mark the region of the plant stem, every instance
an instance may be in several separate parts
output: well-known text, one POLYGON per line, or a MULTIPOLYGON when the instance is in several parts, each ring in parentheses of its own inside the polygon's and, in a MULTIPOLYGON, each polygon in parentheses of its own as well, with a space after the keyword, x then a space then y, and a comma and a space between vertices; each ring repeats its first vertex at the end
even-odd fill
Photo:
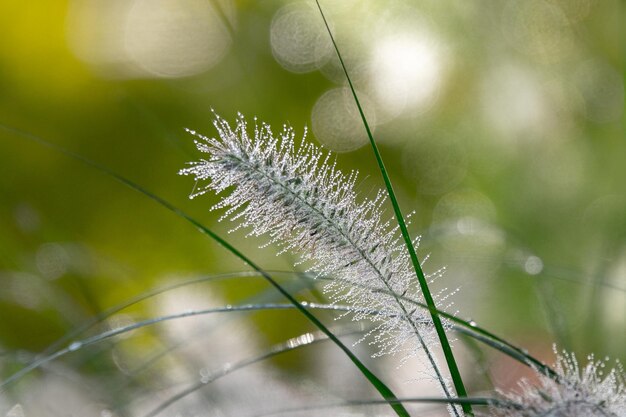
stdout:
MULTIPOLYGON (((456 390, 459 397, 467 397, 467 393, 459 370, 441 320, 437 312, 436 306, 418 259, 409 234, 393 188, 377 146, 348 72, 340 52, 322 9, 319 0, 315 0, 340 63, 347 80, 355 101, 380 170, 402 235, 405 242, 417 277, 425 300, 441 344, 450 373, 456 390)), ((472 408, 470 404, 463 402, 462 407, 466 414, 473 416, 472 408)))
MULTIPOLYGON (((288 186, 278 179, 257 168, 240 158, 233 156, 232 159, 245 166, 246 169, 254 171, 263 176, 271 183, 280 187, 308 208, 312 212, 340 234, 345 241, 349 244, 370 267, 384 284, 387 290, 386 293, 392 296, 399 307, 408 324, 410 325, 436 374, 443 391, 447 398, 452 398, 447 385, 431 352, 414 321, 412 320, 411 315, 407 310, 397 293, 394 292, 389 281, 363 249, 358 246, 348 233, 336 224, 316 207, 314 207, 288 186)), ((457 409, 454 405, 450 405, 454 412, 455 417, 460 417, 457 409)))
MULTIPOLYGON (((119 182, 153 200, 160 205, 187 221, 194 226, 202 233, 210 237, 238 258, 255 270, 264 278, 300 312, 342 350, 389 404, 399 417, 410 417, 410 415, 401 403, 397 402, 397 398, 391 390, 351 352, 349 348, 340 341, 325 325, 305 308, 268 273, 237 249, 210 229, 169 202, 145 189, 127 178, 92 160, 31 134, 0 124, 1 129, 55 150, 71 158, 79 161, 111 177, 119 182)), ((0 384, 0 388, 6 385, 25 370, 35 369, 30 367, 26 367, 0 384)))

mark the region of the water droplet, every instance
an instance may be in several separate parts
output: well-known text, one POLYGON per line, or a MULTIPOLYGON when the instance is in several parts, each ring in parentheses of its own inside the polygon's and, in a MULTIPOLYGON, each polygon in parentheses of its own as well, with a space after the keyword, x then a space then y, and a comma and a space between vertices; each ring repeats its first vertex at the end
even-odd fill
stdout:
POLYGON ((75 351, 81 348, 82 346, 82 342, 76 341, 72 343, 71 343, 68 348, 69 351, 75 351))
POLYGON ((302 301, 301 304, 303 307, 307 307, 309 304, 308 302, 304 301, 302 301))
POLYGON ((477 325, 477 323, 473 320, 471 320, 467 323, 472 327, 476 327, 477 325))
POLYGON ((543 262, 540 257, 534 256, 529 256, 525 262, 524 267, 525 272, 531 275, 537 275, 541 273, 544 267, 543 262))
POLYGON ((210 374, 208 370, 204 368, 203 368, 199 370, 200 376, 200 381, 202 384, 206 384, 210 382, 210 374))

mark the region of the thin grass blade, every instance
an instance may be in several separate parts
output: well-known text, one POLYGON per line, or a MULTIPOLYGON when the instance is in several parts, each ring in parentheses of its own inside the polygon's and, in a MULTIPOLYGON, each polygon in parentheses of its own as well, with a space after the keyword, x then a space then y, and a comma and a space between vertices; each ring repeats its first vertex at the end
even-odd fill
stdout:
MULTIPOLYGON (((178 216, 184 219, 195 227, 202 233, 210 237, 261 275, 317 328, 328 336, 348 357, 367 379, 386 400, 393 400, 397 397, 387 386, 354 355, 350 349, 346 346, 316 317, 304 307, 288 292, 265 271, 259 266, 228 242, 193 218, 167 201, 130 180, 102 165, 85 157, 33 135, 1 124, 0 128, 8 132, 55 150, 71 158, 79 161, 109 176, 123 184, 149 198, 178 216)), ((408 413, 400 403, 395 403, 390 405, 399 417, 409 417, 408 413)))
MULTIPOLYGON (((407 403, 446 404, 446 405, 455 404, 463 405, 464 404, 515 409, 520 407, 518 404, 494 398, 484 397, 447 398, 431 397, 420 397, 418 398, 401 398, 397 399, 398 402, 407 403)), ((280 415, 287 415, 291 416, 298 412, 336 408, 361 406, 372 405, 386 404, 386 401, 376 400, 355 400, 314 406, 286 408, 268 413, 254 415, 254 417, 264 417, 280 415)))
MULTIPOLYGON (((383 161, 377 146, 346 67, 340 52, 322 9, 319 0, 315 0, 337 55, 355 101, 364 126, 380 170, 402 235, 405 242, 422 291, 435 327, 455 388, 459 397, 466 397, 467 393, 452 350, 436 307, 426 279, 423 272, 405 223, 404 218, 398 203, 390 180, 383 161)), ((473 415, 472 411, 471 404, 462 404, 463 411, 469 415, 473 415)))

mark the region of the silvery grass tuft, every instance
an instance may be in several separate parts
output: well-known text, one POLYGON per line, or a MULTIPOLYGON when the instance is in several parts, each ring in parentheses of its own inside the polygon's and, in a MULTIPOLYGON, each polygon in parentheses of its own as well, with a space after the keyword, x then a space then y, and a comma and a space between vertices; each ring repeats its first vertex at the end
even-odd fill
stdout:
MULTIPOLYGON (((300 255, 300 260, 319 276, 332 277, 332 281, 324 287, 333 302, 350 304, 353 320, 371 319, 376 325, 367 336, 379 349, 376 355, 401 354, 403 359, 416 355, 421 350, 426 351, 435 371, 434 377, 440 381, 447 396, 451 393, 427 348, 437 341, 429 314, 407 300, 423 302, 409 256, 397 229, 391 226, 391 221, 383 219, 384 192, 380 191, 373 199, 359 199, 356 189, 357 171, 345 174, 338 170, 330 154, 309 143, 296 146, 294 130, 284 125, 281 135, 274 135, 269 125, 255 123, 253 136, 249 135, 246 121, 240 113, 234 129, 216 114, 214 124, 219 134, 219 138, 209 138, 188 130, 198 138, 195 142, 199 150, 209 156, 180 171, 181 175, 192 175, 198 183, 191 198, 213 190, 217 194, 228 192, 212 209, 226 209, 220 220, 228 218, 238 223, 235 229, 243 227, 249 230, 249 236, 268 236, 269 240, 266 245, 277 244, 282 252, 289 251, 300 255)), ((432 281, 443 273, 442 269, 426 277, 432 281)))
POLYGON ((626 377, 623 367, 618 361, 613 369, 607 370, 608 357, 605 361, 597 360, 592 355, 587 358, 588 362, 584 367, 580 366, 574 354, 566 352, 559 354, 555 351, 557 358, 554 368, 558 376, 557 380, 537 371, 538 382, 531 382, 527 380, 520 381, 518 392, 503 395, 518 407, 506 410, 498 409, 493 410, 494 416, 499 417, 626 417, 626 377))

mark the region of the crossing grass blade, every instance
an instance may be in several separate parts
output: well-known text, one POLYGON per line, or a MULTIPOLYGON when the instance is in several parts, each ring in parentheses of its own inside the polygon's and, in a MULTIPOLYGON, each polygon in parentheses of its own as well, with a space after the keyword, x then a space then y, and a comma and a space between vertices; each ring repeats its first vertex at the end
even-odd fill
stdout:
POLYGON ((50 345, 41 353, 48 354, 58 349, 69 341, 74 339, 81 334, 115 314, 125 309, 157 295, 185 286, 208 281, 224 279, 230 279, 246 277, 260 277, 260 273, 253 271, 236 272, 217 274, 201 277, 181 282, 144 292, 121 303, 105 310, 101 311, 92 318, 80 326, 67 333, 50 345))
MULTIPOLYGON (((380 170, 403 238, 405 242, 425 300, 438 336, 455 388, 459 397, 466 397, 467 393, 452 350, 440 318, 426 279, 423 272, 405 222, 382 158, 375 141, 354 87, 334 37, 318 0, 315 0, 348 83, 357 107, 380 170)), ((462 407, 464 412, 469 415, 473 415, 471 404, 463 402, 462 407)))
MULTIPOLYGON (((531 355, 525 350, 514 345, 500 337, 481 327, 472 321, 461 319, 456 316, 440 310, 436 310, 438 315, 454 323, 453 329, 458 332, 462 333, 495 349, 517 361, 532 368, 556 381, 559 381, 559 375, 550 367, 531 355)), ((428 305, 408 297, 399 295, 398 298, 414 305, 417 307, 428 310, 428 305)), ((324 277, 318 277, 319 280, 332 280, 332 278, 324 277)), ((375 291, 388 292, 385 290, 373 290, 375 291)))
MULTIPOLYGON (((58 340, 44 351, 44 355, 52 355, 65 343, 76 338, 80 334, 109 317, 131 306, 148 299, 171 290, 206 282, 225 279, 263 278, 257 271, 242 271, 238 272, 210 275, 179 282, 142 293, 104 311, 83 325, 58 340)), ((443 311, 438 311, 438 314, 454 323, 454 330, 499 351, 517 361, 533 368, 545 375, 558 381, 558 375, 554 370, 531 355, 527 352, 472 322, 458 318, 443 311)), ((309 273, 275 270, 267 271, 273 275, 293 275, 302 280, 316 281, 332 279, 324 276, 314 278, 309 273)), ((401 298, 415 305, 420 308, 427 309, 426 305, 406 297, 401 298)), ((348 309, 341 306, 331 307, 327 306, 329 310, 346 311, 348 309)), ((321 304, 310 303, 310 306, 314 307, 326 308, 321 304)), ((256 303, 245 303, 249 305, 256 303)))
MULTIPOLYGON (((467 404, 502 408, 517 409, 521 407, 517 404, 512 402, 494 398, 484 397, 477 397, 455 398, 451 399, 435 397, 419 397, 415 398, 399 398, 397 401, 404 403, 429 404, 444 404, 448 405, 453 404, 467 404)), ((281 415, 292 415, 297 412, 306 411, 319 410, 333 408, 349 407, 371 405, 386 404, 378 400, 355 400, 314 406, 286 408, 268 413, 254 415, 254 417, 265 417, 281 415)))
POLYGON ((401 403, 391 401, 396 399, 395 394, 346 346, 315 316, 304 307, 269 274, 231 244, 207 227, 169 202, 130 180, 106 167, 81 155, 77 154, 57 145, 31 134, 0 124, 0 129, 52 149, 95 169, 100 172, 109 176, 133 190, 142 194, 183 219, 195 227, 202 233, 208 236, 260 274, 266 280, 318 329, 328 336, 331 341, 340 348, 372 385, 390 405, 399 417, 411 417, 401 403))
MULTIPOLYGON (((129 325, 116 328, 79 340, 74 341, 66 347, 41 358, 37 359, 29 364, 0 383, 0 392, 8 386, 21 378, 30 372, 47 364, 59 358, 81 349, 97 344, 113 337, 122 335, 144 327, 149 326, 168 321, 190 317, 212 314, 253 311, 282 310, 292 310, 296 307, 292 304, 264 303, 266 304, 250 304, 234 306, 226 306, 214 308, 197 310, 190 310, 180 313, 160 316, 140 321, 129 325)), ((309 309, 343 311, 348 311, 349 307, 338 306, 323 304, 316 304, 310 303, 305 307, 309 309)), ((298 303, 303 309, 303 306, 298 303)))

